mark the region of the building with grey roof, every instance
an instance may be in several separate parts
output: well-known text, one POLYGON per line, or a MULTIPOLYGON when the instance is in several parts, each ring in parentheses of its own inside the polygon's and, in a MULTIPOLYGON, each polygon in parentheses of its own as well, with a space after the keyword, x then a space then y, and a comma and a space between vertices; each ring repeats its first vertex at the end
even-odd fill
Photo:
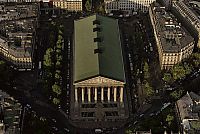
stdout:
MULTIPOLYGON (((74 22, 74 51, 73 58, 74 56, 73 71, 73 89, 71 94, 73 95, 71 103, 72 105, 71 116, 73 120, 77 121, 98 122, 92 125, 90 127, 94 125, 98 126, 100 122, 106 122, 104 121, 112 122, 123 121, 127 119, 128 115, 126 95, 126 82, 122 52, 121 45, 119 29, 117 20, 107 17, 101 16, 96 14, 91 16, 78 20, 74 22)), ((107 127, 110 127, 104 124, 100 124, 107 127)), ((111 122, 109 125, 113 125, 111 122)))
POLYGON ((21 19, 28 18, 37 17, 39 12, 39 7, 37 3, 28 4, 16 3, 3 3, 1 4, 0 2, 0 22, 4 21, 8 21, 21 19))
POLYGON ((153 25, 155 40, 156 38, 156 43, 158 50, 161 69, 168 69, 172 67, 176 64, 180 62, 184 59, 188 57, 192 54, 194 46, 194 40, 193 38, 188 32, 181 24, 177 22, 177 20, 175 16, 169 12, 166 12, 165 7, 161 7, 158 3, 155 3, 151 5, 149 13, 152 25, 153 25))
POLYGON ((181 125, 180 129, 182 133, 187 134, 200 133, 200 96, 196 94, 193 92, 188 93, 187 91, 187 94, 180 99, 175 103, 176 107, 177 116, 180 124, 181 125))
POLYGON ((1 108, 0 115, 1 119, 0 117, 1 124, 0 122, 0 130, 1 134, 20 134, 21 120, 22 111, 22 107, 20 103, 12 97, 11 97, 6 93, 0 90, 0 104, 1 108))
POLYGON ((198 1, 185 0, 181 0, 175 1, 177 0, 173 1, 172 0, 172 5, 171 9, 174 14, 179 20, 183 22, 183 23, 187 29, 192 35, 194 37, 198 48, 200 48, 200 16, 200 11, 198 7, 200 5, 198 1))
POLYGON ((30 13, 30 17, 28 11, 32 12, 30 8, 26 8, 26 3, 25 5, 21 4, 20 6, 18 5, 12 6, 8 6, 2 5, 6 7, 4 7, 2 12, 0 12, 0 15, 10 11, 13 10, 19 14, 22 15, 23 13, 21 12, 25 11, 23 17, 20 16, 16 18, 14 17, 9 19, 3 18, 5 19, 0 21, 0 28, 1 26, 0 33, 0 56, 6 60, 13 65, 16 69, 21 70, 29 70, 33 68, 34 67, 33 62, 33 54, 35 43, 36 38, 37 18, 37 13, 30 13))

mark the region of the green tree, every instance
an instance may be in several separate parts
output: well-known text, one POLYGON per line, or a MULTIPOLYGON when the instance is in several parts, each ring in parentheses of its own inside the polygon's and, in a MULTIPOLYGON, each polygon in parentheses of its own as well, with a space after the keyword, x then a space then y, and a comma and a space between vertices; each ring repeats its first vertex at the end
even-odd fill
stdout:
POLYGON ((53 98, 53 102, 56 106, 57 105, 60 103, 60 100, 57 98, 53 98))
POLYGON ((61 55, 57 55, 57 61, 61 61, 60 62, 62 61, 62 56, 61 55))
POLYGON ((63 39, 63 38, 59 33, 58 38, 56 45, 57 49, 61 49, 62 47, 63 42, 64 44, 63 39))
POLYGON ((192 66, 187 63, 184 64, 185 72, 186 75, 191 73, 192 71, 192 66))
POLYGON ((173 120, 174 120, 174 116, 173 116, 169 114, 168 114, 166 118, 166 122, 167 122, 170 127, 173 120))
POLYGON ((179 99, 182 95, 183 94, 183 90, 179 90, 181 89, 177 90, 176 90, 169 94, 176 100, 179 99))
POLYGON ((164 73, 163 78, 164 81, 166 82, 170 82, 170 81, 172 78, 171 74, 169 73, 164 73))
POLYGON ((92 4, 91 0, 87 0, 85 4, 85 7, 88 12, 91 11, 92 5, 90 4, 92 4))
POLYGON ((60 68, 61 67, 61 63, 62 62, 58 61, 56 63, 56 68, 60 68))
POLYGON ((144 69, 143 67, 144 73, 144 79, 148 79, 150 76, 148 63, 146 61, 144 64, 144 69))
POLYGON ((56 74, 57 72, 60 76, 61 72, 60 70, 56 70, 56 74))
POLYGON ((133 134, 132 130, 129 129, 125 131, 125 134, 133 134))
POLYGON ((62 94, 61 93, 61 89, 59 85, 55 84, 52 86, 52 88, 53 92, 57 94, 58 95, 62 94))
POLYGON ((147 81, 146 82, 145 80, 144 85, 145 92, 148 97, 153 95, 154 94, 154 90, 153 89, 147 81))
POLYGON ((48 48, 46 51, 45 55, 44 56, 44 63, 43 61, 44 66, 49 67, 52 65, 51 55, 53 51, 53 49, 52 48, 48 48))
POLYGON ((55 74, 55 78, 58 80, 62 79, 61 78, 60 74, 56 73, 55 74))
POLYGON ((176 65, 175 65, 172 70, 172 75, 174 80, 175 80, 185 77, 186 73, 185 68, 180 64, 176 65))

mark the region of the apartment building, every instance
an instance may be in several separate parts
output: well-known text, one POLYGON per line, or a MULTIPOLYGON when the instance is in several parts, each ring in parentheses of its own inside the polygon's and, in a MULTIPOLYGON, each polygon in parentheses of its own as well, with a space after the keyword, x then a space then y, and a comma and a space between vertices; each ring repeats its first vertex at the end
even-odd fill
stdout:
POLYGON ((21 124, 21 123, 22 107, 20 103, 18 103, 18 101, 11 97, 6 93, 0 90, 0 123, 0 133, 3 134, 20 134, 21 124))
POLYGON ((140 10, 140 11, 144 12, 148 12, 148 9, 151 3, 152 3, 156 0, 104 0, 105 5, 105 9, 107 13, 111 13, 110 12, 119 10, 122 11, 127 11, 128 13, 132 13, 132 12, 140 10))
POLYGON ((7 6, 4 8, 2 14, 6 14, 4 13, 7 12, 14 10, 21 15, 24 13, 26 16, 16 18, 13 16, 8 19, 5 18, 1 19, 0 24, 1 29, 0 30, 0 57, 6 60, 12 65, 13 65, 15 69, 22 70, 30 70, 34 67, 33 60, 33 54, 36 38, 37 19, 37 15, 35 14, 32 16, 32 9, 31 11, 28 5, 27 7, 27 11, 25 11, 26 13, 25 13, 21 11, 25 10, 26 5, 21 5, 19 6, 10 6, 12 7, 7 6), (31 13, 28 13, 30 11, 31 13))
POLYGON ((82 11, 82 0, 52 0, 53 4, 53 6, 55 6, 57 8, 66 9, 64 10, 73 11, 82 11))
POLYGON ((172 1, 172 7, 171 9, 174 14, 179 20, 183 22, 183 24, 192 35, 194 37, 198 48, 200 48, 200 17, 199 19, 200 13, 200 9, 197 7, 200 6, 200 3, 196 2, 198 1, 194 1, 188 0, 189 1, 182 0, 174 1, 176 0, 172 1))
POLYGON ((175 65, 176 64, 180 62, 184 59, 188 57, 192 54, 194 46, 194 40, 193 38, 188 32, 181 24, 182 23, 178 23, 176 17, 169 12, 165 12, 165 7, 161 7, 158 3, 153 3, 149 10, 150 19, 153 26, 155 39, 156 39, 156 43, 158 50, 161 69, 169 69, 175 65))
POLYGON ((175 103, 177 116, 180 127, 180 132, 183 134, 199 134, 200 132, 200 100, 200 96, 196 94, 193 92, 188 93, 188 91, 186 95, 185 95, 175 103))
POLYGON ((35 3, 29 4, 12 3, 11 3, 3 3, 5 4, 0 4, 0 22, 5 21, 15 20, 27 18, 36 17, 38 16, 38 13, 39 9, 38 4, 35 3))

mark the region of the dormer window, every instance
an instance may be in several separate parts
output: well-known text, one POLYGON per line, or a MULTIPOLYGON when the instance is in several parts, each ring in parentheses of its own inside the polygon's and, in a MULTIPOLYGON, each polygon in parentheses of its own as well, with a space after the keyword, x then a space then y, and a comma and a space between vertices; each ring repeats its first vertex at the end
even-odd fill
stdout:
POLYGON ((94 20, 93 23, 93 25, 97 24, 100 25, 100 21, 98 20, 94 20))
POLYGON ((98 38, 94 38, 94 42, 101 42, 101 38, 97 37, 98 38))

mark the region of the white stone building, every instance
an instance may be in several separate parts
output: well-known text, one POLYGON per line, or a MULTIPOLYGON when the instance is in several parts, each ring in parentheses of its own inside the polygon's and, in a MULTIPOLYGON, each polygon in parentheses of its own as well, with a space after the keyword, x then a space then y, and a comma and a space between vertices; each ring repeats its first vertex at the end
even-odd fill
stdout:
POLYGON ((139 10, 143 12, 148 12, 148 7, 151 6, 149 5, 155 1, 156 0, 104 0, 105 4, 105 9, 107 13, 111 13, 109 12, 114 11, 120 10, 121 11, 126 11, 130 13, 134 11, 138 11, 139 10))

